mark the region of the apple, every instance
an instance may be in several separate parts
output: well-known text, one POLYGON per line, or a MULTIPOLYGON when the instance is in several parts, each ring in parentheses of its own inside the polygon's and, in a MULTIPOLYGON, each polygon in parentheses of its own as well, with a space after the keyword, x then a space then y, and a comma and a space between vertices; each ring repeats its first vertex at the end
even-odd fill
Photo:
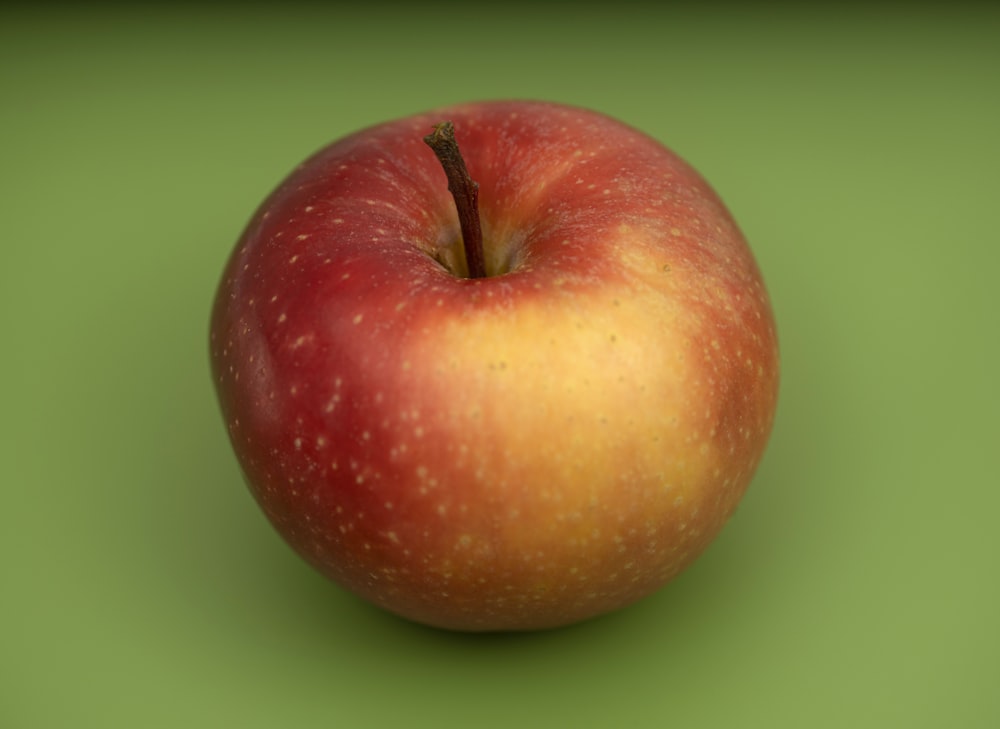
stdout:
POLYGON ((233 448, 253 496, 277 531, 306 560, 341 586, 400 616, 432 626, 467 631, 530 630, 565 625, 621 608, 659 589, 701 554, 736 508, 764 451, 775 411, 779 377, 777 340, 771 305, 752 253, 723 203, 697 172, 654 139, 601 113, 552 103, 508 101, 464 104, 374 126, 333 143, 297 167, 254 213, 225 268, 211 314, 210 351, 214 382, 233 448))

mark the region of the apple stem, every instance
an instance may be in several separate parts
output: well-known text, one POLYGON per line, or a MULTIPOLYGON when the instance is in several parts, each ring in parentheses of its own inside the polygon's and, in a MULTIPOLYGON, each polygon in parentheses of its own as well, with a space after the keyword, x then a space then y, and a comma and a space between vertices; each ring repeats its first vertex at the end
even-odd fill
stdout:
POLYGON ((452 122, 446 121, 434 126, 433 133, 424 137, 424 141, 431 147, 443 167, 448 180, 448 188, 454 199, 459 219, 469 278, 483 278, 487 276, 485 265, 482 234, 478 206, 478 183, 472 180, 468 172, 454 135, 454 126, 452 122))

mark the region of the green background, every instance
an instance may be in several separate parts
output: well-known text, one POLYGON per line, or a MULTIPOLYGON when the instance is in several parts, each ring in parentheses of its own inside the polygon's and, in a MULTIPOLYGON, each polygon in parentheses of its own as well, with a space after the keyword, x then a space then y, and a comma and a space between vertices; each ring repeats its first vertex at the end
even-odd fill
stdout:
POLYGON ((0 725, 7 727, 991 727, 1000 726, 1000 500, 997 475, 1000 335, 998 213, 1000 13, 960 5, 798 10, 795 6, 714 6, 683 11, 617 2, 600 6, 429 6, 421 10, 358 3, 354 11, 306 6, 47 7, 0 10, 0 498, 0 725), (207 315, 220 269, 249 213, 278 180, 314 149, 359 127, 451 102, 494 97, 541 97, 596 108, 654 134, 698 167, 726 200, 756 250, 778 312, 784 389, 769 453, 736 517, 698 563, 661 592, 623 612, 568 629, 531 635, 467 636, 417 627, 371 609, 311 572, 272 532, 243 486, 215 403, 207 368, 207 315))

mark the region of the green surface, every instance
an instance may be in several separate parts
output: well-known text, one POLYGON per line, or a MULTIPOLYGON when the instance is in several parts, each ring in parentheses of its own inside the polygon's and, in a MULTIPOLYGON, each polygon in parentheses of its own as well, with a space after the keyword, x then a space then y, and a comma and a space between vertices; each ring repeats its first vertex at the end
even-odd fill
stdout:
POLYGON ((0 10, 0 305, 2 412, 0 419, 0 727, 39 727, 908 727, 1000 727, 1000 501, 997 472, 1000 336, 997 215, 1000 112, 1000 13, 977 10, 888 9, 655 11, 617 2, 603 10, 458 9, 450 20, 374 6, 350 14, 299 7, 150 10, 0 10), (206 351, 208 308, 224 260, 253 207, 290 168, 320 145, 362 126, 450 102, 491 97, 545 98, 597 108, 650 132, 699 167, 727 200, 759 256, 779 315, 784 377, 778 420, 769 452, 737 516, 699 563, 663 591, 628 610, 575 628, 535 635, 474 637, 430 631, 386 616, 324 582, 279 542, 243 487, 210 387, 206 351))

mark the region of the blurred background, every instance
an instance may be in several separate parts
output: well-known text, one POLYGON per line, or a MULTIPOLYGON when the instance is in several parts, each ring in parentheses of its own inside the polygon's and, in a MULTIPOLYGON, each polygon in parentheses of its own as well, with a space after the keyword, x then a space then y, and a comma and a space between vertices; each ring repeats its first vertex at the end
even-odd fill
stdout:
POLYGON ((0 490, 0 726, 9 727, 489 727, 1000 727, 1000 551, 998 490, 1000 313, 997 296, 1000 93, 1000 12, 982 5, 731 4, 673 7, 647 3, 387 5, 376 2, 329 8, 319 4, 5 5, 0 11, 0 490), (723 196, 754 248, 774 299, 784 355, 781 404, 771 447, 740 510, 705 556, 666 589, 625 611, 568 629, 529 635, 467 637, 414 626, 369 608, 312 572, 273 533, 244 488, 217 411, 207 369, 207 312, 223 264, 252 209, 291 168, 320 146, 358 128, 447 103, 498 97, 542 98, 595 108, 645 130, 695 164, 723 196))

